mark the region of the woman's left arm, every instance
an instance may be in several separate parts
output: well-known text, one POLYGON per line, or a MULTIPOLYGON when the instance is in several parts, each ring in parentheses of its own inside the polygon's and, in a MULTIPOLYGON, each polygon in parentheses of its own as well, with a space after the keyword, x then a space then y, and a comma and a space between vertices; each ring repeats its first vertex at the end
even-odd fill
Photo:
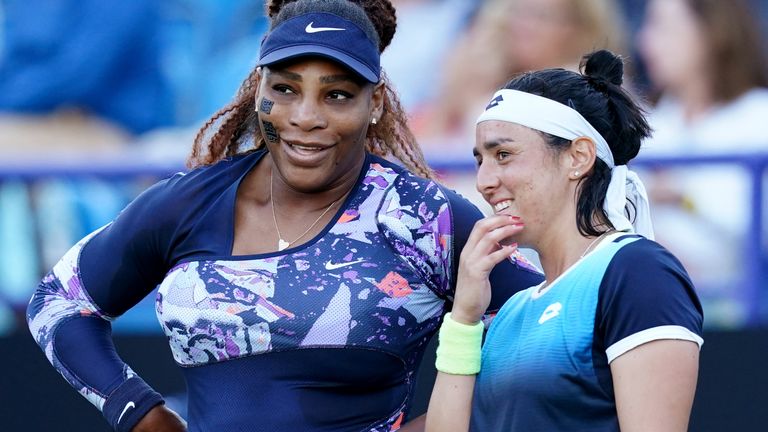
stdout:
POLYGON ((602 280, 595 325, 596 337, 605 348, 606 357, 609 364, 619 423, 622 431, 686 431, 695 393, 698 373, 699 351, 703 343, 702 334, 703 315, 701 306, 692 283, 681 263, 663 247, 651 241, 624 239, 628 243, 615 254, 602 280))
POLYGON ((699 348, 695 342, 680 340, 655 340, 639 346, 621 355, 610 364, 620 428, 623 432, 644 431, 673 432, 683 432, 688 430, 688 423, 696 388, 698 372, 699 348))
POLYGON ((493 215, 478 221, 475 225, 460 255, 458 275, 452 312, 446 315, 439 334, 440 344, 437 353, 437 376, 428 407, 425 428, 426 432, 466 432, 469 428, 472 402, 476 375, 479 370, 481 329, 477 334, 479 323, 491 300, 491 287, 489 276, 494 267, 517 250, 515 246, 501 246, 500 242, 520 232, 522 225, 516 223, 511 217, 503 215, 493 215), (476 347, 469 343, 473 338, 476 343, 476 347), (469 337, 474 333, 478 338, 469 337))

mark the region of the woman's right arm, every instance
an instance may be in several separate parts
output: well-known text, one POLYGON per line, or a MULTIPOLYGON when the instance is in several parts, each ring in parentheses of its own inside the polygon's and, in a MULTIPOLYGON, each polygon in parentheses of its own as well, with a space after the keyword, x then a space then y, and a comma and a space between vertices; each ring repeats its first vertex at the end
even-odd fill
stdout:
POLYGON ((459 375, 449 374, 438 371, 429 404, 425 432, 440 431, 446 431, 465 432, 469 430, 469 425, 473 393, 476 375, 459 375))
MULTIPOLYGON (((444 320, 453 320, 450 327, 468 330, 477 325, 487 310, 491 300, 491 288, 489 276, 494 267, 500 262, 506 259, 516 250, 516 246, 499 246, 501 241, 519 232, 523 226, 516 225, 511 217, 503 215, 494 215, 478 221, 471 233, 461 253, 456 290, 452 312, 444 320)), ((449 431, 464 432, 469 430, 472 400, 477 370, 469 370, 458 373, 440 365, 448 363, 463 362, 463 358, 450 358, 454 353, 438 348, 437 377, 429 403, 425 428, 426 432, 439 431, 444 432, 449 431)), ((454 342, 443 339, 452 335, 444 331, 447 323, 444 323, 439 335, 441 345, 446 346, 454 342)), ((479 341, 475 347, 468 347, 480 362, 479 341)))
MULTIPOLYGON (((32 297, 27 310, 27 318, 30 331, 50 362, 75 389, 99 409, 113 428, 119 431, 131 431, 148 412, 163 403, 162 397, 140 378, 118 356, 111 338, 111 321, 129 309, 154 289, 166 271, 165 256, 169 216, 159 214, 157 206, 165 189, 162 182, 149 190, 128 206, 114 222, 87 237, 71 248, 42 281, 32 297)), ((177 427, 168 431, 182 431, 186 428, 177 427)))

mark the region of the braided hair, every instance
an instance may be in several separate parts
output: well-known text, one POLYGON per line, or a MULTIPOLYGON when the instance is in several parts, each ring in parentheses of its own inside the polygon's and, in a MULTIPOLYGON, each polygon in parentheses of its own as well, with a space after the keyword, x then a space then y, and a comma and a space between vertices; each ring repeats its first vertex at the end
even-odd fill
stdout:
MULTIPOLYGON (((255 67, 243 82, 232 101, 213 115, 201 128, 197 134, 187 164, 190 169, 215 163, 227 157, 259 150, 265 147, 265 140, 259 128, 254 96, 259 84, 260 74, 255 67)), ((435 179, 435 174, 428 166, 412 132, 408 125, 407 116, 391 83, 382 70, 384 89, 383 113, 378 123, 368 128, 365 144, 367 152, 383 157, 394 156, 412 172, 426 178, 435 179)), ((380 54, 392 42, 397 26, 395 9, 389 0, 272 0, 266 3, 266 13, 270 20, 272 29, 278 24, 299 14, 304 10, 316 8, 326 10, 330 7, 342 11, 354 9, 362 9, 375 30, 380 54)))

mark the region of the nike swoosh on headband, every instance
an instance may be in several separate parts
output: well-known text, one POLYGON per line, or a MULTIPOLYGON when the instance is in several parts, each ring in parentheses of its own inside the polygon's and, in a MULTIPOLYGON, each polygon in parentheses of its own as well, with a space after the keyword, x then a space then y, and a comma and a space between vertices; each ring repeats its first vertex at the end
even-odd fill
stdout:
POLYGON ((313 22, 311 22, 306 26, 305 31, 307 33, 314 33, 328 31, 342 31, 347 30, 343 28, 323 27, 313 27, 313 22))

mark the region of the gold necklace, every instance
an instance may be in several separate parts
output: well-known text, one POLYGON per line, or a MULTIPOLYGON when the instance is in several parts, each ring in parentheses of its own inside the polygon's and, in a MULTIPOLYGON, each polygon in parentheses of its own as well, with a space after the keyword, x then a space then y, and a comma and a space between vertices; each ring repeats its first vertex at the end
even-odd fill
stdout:
POLYGON ((273 197, 273 176, 270 172, 270 202, 272 209, 273 220, 274 222, 278 237, 278 251, 281 251, 287 248, 292 244, 304 237, 326 214, 331 208, 343 198, 346 194, 332 202, 320 215, 302 234, 290 242, 283 239, 277 222, 275 208, 275 201, 273 197))

